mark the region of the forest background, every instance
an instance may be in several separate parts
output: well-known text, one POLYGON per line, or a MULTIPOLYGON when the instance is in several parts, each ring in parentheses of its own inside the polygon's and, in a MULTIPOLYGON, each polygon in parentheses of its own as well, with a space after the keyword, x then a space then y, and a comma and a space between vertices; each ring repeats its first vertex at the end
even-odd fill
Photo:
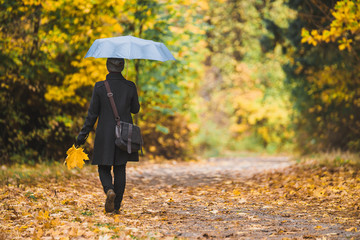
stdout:
MULTIPOLYGON (((67 149, 72 145, 83 123, 95 81, 102 81, 106 74, 105 59, 83 59, 92 42, 99 38, 130 35, 165 43, 177 60, 162 63, 148 60, 130 60, 124 74, 137 84, 141 103, 141 111, 137 118, 144 135, 146 158, 190 159, 196 156, 216 156, 246 151, 261 153, 297 152, 307 153, 339 149, 356 152, 360 151, 360 67, 359 63, 360 19, 360 0, 327 1, 317 0, 162 0, 114 0, 110 1, 52 0, 1 0, 0 29, 0 163, 34 163, 46 160, 63 160, 67 149)), ((86 143, 87 152, 91 154, 94 136, 93 132, 86 143)))

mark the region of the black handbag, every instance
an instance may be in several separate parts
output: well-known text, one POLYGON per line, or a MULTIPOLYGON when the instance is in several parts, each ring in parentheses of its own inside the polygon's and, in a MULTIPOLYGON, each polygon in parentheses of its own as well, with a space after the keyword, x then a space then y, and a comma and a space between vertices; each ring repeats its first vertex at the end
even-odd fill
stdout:
POLYGON ((142 156, 143 154, 142 148, 143 144, 143 139, 141 133, 141 131, 139 127, 133 124, 121 121, 116 108, 115 102, 113 98, 113 94, 111 91, 109 83, 105 79, 104 83, 106 88, 108 98, 109 98, 111 105, 115 118, 116 123, 115 130, 115 134, 116 138, 115 141, 115 145, 120 149, 129 153, 134 153, 140 150, 142 156))

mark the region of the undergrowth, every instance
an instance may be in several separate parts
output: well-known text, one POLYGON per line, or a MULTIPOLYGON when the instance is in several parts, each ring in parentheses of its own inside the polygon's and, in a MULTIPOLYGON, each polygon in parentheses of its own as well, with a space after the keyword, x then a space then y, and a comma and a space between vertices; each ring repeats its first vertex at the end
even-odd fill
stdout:
POLYGON ((12 166, 2 165, 0 168, 0 185, 5 185, 10 184, 14 185, 23 184, 36 184, 33 179, 37 179, 56 178, 54 179, 63 178, 67 178, 65 179, 80 177, 80 169, 76 169, 68 170, 64 164, 59 162, 47 162, 45 163, 39 163, 32 165, 20 164, 10 165, 12 166))
POLYGON ((360 169, 360 157, 358 153, 347 152, 339 151, 333 151, 329 152, 315 153, 312 154, 297 158, 296 162, 300 165, 304 165, 308 166, 319 167, 336 168, 341 167, 348 167, 356 169, 360 169))

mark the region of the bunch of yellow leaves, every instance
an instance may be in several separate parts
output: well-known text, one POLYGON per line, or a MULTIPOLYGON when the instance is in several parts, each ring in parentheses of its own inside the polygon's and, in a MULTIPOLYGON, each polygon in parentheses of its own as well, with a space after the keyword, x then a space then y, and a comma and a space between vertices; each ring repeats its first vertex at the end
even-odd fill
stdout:
POLYGON ((73 145, 72 147, 68 149, 67 154, 68 155, 65 160, 65 163, 63 164, 66 164, 69 170, 76 167, 83 168, 84 162, 84 160, 89 160, 88 156, 83 150, 85 149, 81 148, 77 148, 73 145))

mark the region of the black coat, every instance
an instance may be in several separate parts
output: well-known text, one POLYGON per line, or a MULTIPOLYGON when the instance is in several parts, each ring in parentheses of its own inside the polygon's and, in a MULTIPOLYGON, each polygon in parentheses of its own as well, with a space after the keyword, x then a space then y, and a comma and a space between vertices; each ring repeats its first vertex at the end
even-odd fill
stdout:
MULTIPOLYGON (((95 84, 87 116, 84 124, 78 136, 83 137, 87 136, 92 129, 97 119, 98 121, 95 138, 92 165, 120 165, 125 163, 128 161, 139 161, 138 153, 129 154, 125 151, 118 149, 115 145, 115 127, 116 123, 109 99, 105 88, 104 81, 100 81, 95 84)), ((106 77, 109 83, 121 121, 133 123, 131 113, 138 113, 140 108, 136 86, 133 82, 126 80, 121 73, 109 73, 106 77)))

